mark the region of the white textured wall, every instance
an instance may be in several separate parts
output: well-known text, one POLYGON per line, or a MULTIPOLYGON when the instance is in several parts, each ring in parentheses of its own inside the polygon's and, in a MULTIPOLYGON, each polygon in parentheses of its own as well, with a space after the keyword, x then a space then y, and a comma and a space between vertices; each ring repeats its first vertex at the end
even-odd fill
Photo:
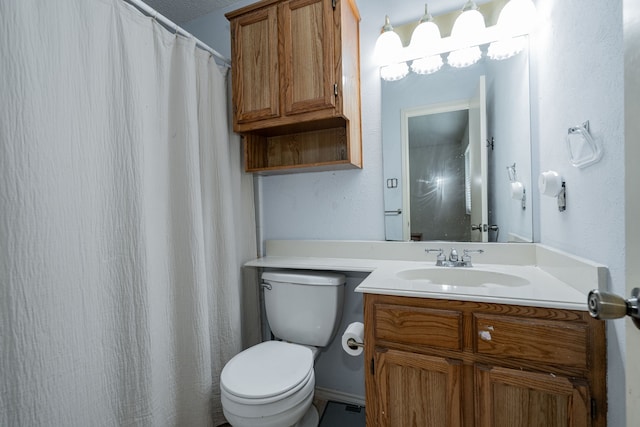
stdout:
MULTIPOLYGON (((540 199, 534 189, 533 196, 536 241, 606 264, 610 269, 610 290, 625 295, 624 270, 624 170, 622 18, 622 0, 536 0, 543 22, 532 38, 531 64, 533 165, 534 181, 541 170, 555 169, 567 179, 567 212, 559 213, 553 199, 540 199), (604 144, 604 156, 600 163, 581 170, 569 165, 565 150, 566 128, 590 120, 592 133, 604 144)), ((358 0, 362 20, 360 26, 362 111, 364 170, 289 175, 259 178, 262 237, 266 239, 384 239, 382 186, 381 109, 381 83, 371 59, 371 54, 385 14, 390 13, 395 22, 403 23, 420 16, 424 2, 414 0, 390 3, 382 0, 358 0)), ((625 411, 624 322, 611 322, 608 330, 609 426, 626 426, 625 411)), ((187 30, 228 56, 229 49, 228 25, 222 15, 226 11, 203 16, 186 26, 187 30)), ((344 373, 345 391, 354 378, 347 367, 337 363, 326 372, 333 379, 344 373)))
MULTIPOLYGON (((567 181, 567 211, 559 213, 555 199, 541 196, 538 206, 540 242, 608 265, 610 272, 609 289, 625 296, 624 267, 625 236, 624 231, 624 193, 623 62, 622 1, 538 0, 537 5, 541 18, 541 24, 533 39, 532 62, 532 134, 539 150, 534 155, 539 163, 539 170, 557 170, 567 181), (590 120, 591 132, 604 146, 604 156, 600 162, 584 169, 577 169, 570 164, 565 147, 567 128, 590 120)), ((625 369, 624 365, 625 341, 624 320, 608 323, 608 348, 609 426, 625 426, 625 369)))
MULTIPOLYGON (((539 203, 541 240, 546 244, 603 262, 611 254, 611 258, 618 258, 623 240, 624 191, 622 186, 624 174, 623 149, 623 76, 621 20, 622 10, 620 1, 590 1, 588 6, 584 0, 540 0, 537 5, 544 22, 534 40, 533 60, 537 90, 533 93, 534 103, 533 110, 537 117, 538 156, 540 170, 554 169, 564 176, 567 183, 568 207, 566 212, 560 214, 555 207, 555 200, 545 197, 539 203), (583 169, 574 168, 569 162, 565 145, 567 128, 590 120, 591 132, 603 145, 605 154, 600 163, 583 169)), ((622 268, 614 262, 609 268, 622 268)))
MULTIPOLYGON (((511 233, 530 241, 533 239, 532 228, 534 205, 532 201, 533 189, 531 175, 531 150, 523 148, 528 146, 531 139, 530 128, 530 87, 521 83, 523 78, 529 79, 529 55, 524 53, 502 61, 487 61, 487 85, 488 135, 495 138, 494 149, 489 151, 488 159, 489 163, 489 222, 499 226, 498 241, 508 242, 511 233), (522 209, 521 201, 512 199, 510 195, 511 185, 506 167, 515 164, 517 178, 525 187, 525 209, 522 209)), ((489 237, 496 238, 493 232, 489 237)))

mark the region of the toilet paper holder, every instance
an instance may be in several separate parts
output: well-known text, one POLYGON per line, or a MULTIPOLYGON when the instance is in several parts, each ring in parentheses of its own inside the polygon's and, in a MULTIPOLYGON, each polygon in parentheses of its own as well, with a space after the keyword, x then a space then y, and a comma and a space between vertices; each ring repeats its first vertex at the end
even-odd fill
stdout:
POLYGON ((605 320, 622 318, 629 315, 636 327, 640 330, 640 310, 639 306, 640 288, 633 288, 630 299, 626 299, 615 294, 593 290, 588 294, 588 307, 590 315, 597 319, 605 320))
POLYGON ((550 170, 545 172, 540 173, 538 181, 538 186, 541 194, 547 196, 557 198, 558 211, 563 212, 566 210, 566 184, 563 178, 555 171, 550 170))
POLYGON ((349 356, 357 356, 361 355, 364 349, 364 324, 361 322, 353 322, 348 325, 343 334, 341 341, 342 348, 349 356))
POLYGON ((521 203, 521 207, 524 211, 526 208, 526 190, 523 183, 518 180, 516 169, 516 164, 515 162, 511 165, 506 167, 509 180, 511 184, 511 197, 515 200, 519 200, 521 203))
POLYGON ((359 342, 357 341, 353 338, 349 338, 347 341, 347 345, 354 350, 358 348, 364 348, 364 346, 365 346, 363 342, 359 342))

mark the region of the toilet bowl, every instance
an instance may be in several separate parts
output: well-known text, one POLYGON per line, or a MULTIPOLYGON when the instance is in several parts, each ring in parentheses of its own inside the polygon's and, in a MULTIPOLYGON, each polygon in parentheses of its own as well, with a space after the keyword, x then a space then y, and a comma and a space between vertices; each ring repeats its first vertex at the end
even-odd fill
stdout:
POLYGON ((319 420, 318 414, 312 404, 315 384, 314 361, 319 349, 329 344, 335 335, 342 313, 345 276, 339 274, 324 272, 269 271, 262 274, 266 316, 271 330, 277 340, 263 342, 243 351, 231 359, 223 368, 220 379, 223 412, 228 422, 234 427, 317 427, 319 420))
POLYGON ((224 414, 230 424, 235 427, 286 427, 290 426, 317 425, 318 416, 312 404, 315 382, 312 350, 306 346, 278 341, 267 341, 252 347, 235 356, 223 369, 221 377, 221 396, 224 414))

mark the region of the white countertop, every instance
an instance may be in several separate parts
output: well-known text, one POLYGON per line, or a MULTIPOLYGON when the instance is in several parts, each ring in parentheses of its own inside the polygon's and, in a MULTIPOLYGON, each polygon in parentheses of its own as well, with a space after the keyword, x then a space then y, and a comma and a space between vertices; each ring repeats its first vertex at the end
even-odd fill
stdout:
MULTIPOLYGON (((356 287, 356 292, 415 297, 459 300, 567 309, 586 311, 588 289, 602 287, 601 282, 606 275, 606 267, 543 247, 538 255, 539 261, 546 262, 547 257, 553 260, 548 269, 542 268, 533 259, 531 263, 519 262, 508 264, 482 263, 474 261, 474 267, 452 267, 458 269, 475 269, 519 276, 527 279, 529 284, 518 286, 485 285, 481 286, 455 286, 439 285, 420 280, 405 280, 397 277, 398 272, 404 270, 427 268, 447 269, 451 267, 435 267, 435 260, 378 259, 385 257, 377 253, 371 254, 371 243, 365 242, 361 252, 357 242, 293 241, 275 241, 271 248, 267 245, 268 256, 247 262, 244 266, 274 269, 323 270, 371 273, 356 287), (341 250, 331 250, 332 245, 340 245, 341 250), (363 254, 377 258, 357 258, 363 254), (309 254, 314 256, 298 256, 309 254), (349 250, 344 250, 345 244, 349 250), (567 282, 575 279, 574 283, 567 282)), ((528 255, 537 252, 523 247, 511 246, 528 255)), ((394 243, 390 247, 396 249, 398 244, 394 243)), ((487 251, 492 251, 493 247, 489 246, 487 251)), ((487 257, 489 262, 495 258, 487 257)), ((421 254, 425 250, 419 247, 421 254)))
POLYGON ((403 280, 396 276, 397 271, 428 267, 443 269, 453 268, 464 269, 468 267, 435 267, 431 264, 412 262, 401 263, 395 262, 387 265, 382 265, 371 273, 355 290, 359 292, 403 296, 497 303, 580 310, 587 311, 587 296, 537 267, 533 266, 509 266, 490 264, 476 264, 468 269, 475 269, 519 276, 527 279, 529 284, 515 287, 495 285, 471 286, 456 286, 440 285, 418 280, 403 280))
POLYGON ((372 259, 342 258, 308 257, 278 256, 269 256, 249 261, 243 265, 251 267, 274 268, 312 270, 328 270, 350 272, 364 272, 371 273, 385 263, 391 263, 396 261, 388 261, 372 259))

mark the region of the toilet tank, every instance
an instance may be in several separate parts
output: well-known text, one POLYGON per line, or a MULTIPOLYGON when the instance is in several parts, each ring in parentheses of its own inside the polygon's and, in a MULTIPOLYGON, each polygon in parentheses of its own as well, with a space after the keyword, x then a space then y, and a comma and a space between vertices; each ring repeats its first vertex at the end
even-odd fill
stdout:
POLYGON ((325 272, 270 271, 262 273, 262 279, 265 284, 264 289, 264 298, 267 320, 272 331, 276 338, 295 343, 319 347, 323 347, 329 344, 333 338, 340 323, 343 307, 345 276, 340 274, 325 272))

